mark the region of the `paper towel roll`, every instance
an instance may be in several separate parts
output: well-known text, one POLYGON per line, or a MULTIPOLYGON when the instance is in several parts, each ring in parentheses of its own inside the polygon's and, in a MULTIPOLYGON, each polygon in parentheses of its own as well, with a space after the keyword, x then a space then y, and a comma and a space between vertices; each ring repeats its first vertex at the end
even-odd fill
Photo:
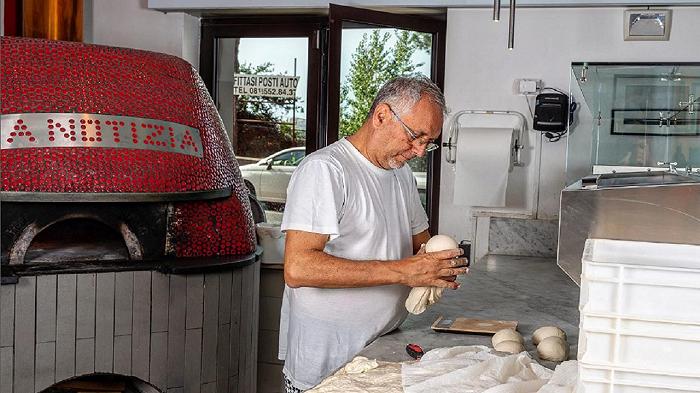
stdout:
POLYGON ((477 206, 500 207, 505 206, 505 201, 514 132, 512 128, 478 128, 464 127, 459 130, 457 149, 453 204, 464 206, 477 206))

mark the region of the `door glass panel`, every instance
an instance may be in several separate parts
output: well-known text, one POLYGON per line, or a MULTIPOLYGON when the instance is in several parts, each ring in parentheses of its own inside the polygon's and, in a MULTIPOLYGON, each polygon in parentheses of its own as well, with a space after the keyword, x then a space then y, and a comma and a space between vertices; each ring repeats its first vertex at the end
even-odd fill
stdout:
MULTIPOLYGON (((344 22, 342 32, 340 86, 340 109, 339 138, 351 135, 362 125, 376 94, 384 83, 397 76, 420 75, 430 77, 431 73, 432 37, 431 33, 424 33, 394 28, 383 28, 344 22)), ((415 158, 408 162, 416 178, 423 205, 426 209, 426 190, 427 156, 415 158)))
POLYGON ((305 155, 307 102, 306 91, 308 76, 308 37, 276 37, 272 38, 219 38, 217 48, 216 103, 230 139, 246 185, 266 209, 267 222, 280 223, 286 197, 286 189, 292 171, 305 155))

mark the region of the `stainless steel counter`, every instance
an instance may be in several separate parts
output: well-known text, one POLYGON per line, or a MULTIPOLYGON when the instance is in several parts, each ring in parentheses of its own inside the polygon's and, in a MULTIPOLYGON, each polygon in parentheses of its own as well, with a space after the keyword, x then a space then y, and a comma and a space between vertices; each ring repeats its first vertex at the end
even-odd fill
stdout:
POLYGON ((700 244, 700 181, 697 176, 686 176, 667 173, 647 172, 645 173, 624 173, 600 175, 595 182, 588 178, 564 189, 561 196, 558 254, 558 265, 580 286, 581 258, 586 238, 600 238, 683 244, 700 244))

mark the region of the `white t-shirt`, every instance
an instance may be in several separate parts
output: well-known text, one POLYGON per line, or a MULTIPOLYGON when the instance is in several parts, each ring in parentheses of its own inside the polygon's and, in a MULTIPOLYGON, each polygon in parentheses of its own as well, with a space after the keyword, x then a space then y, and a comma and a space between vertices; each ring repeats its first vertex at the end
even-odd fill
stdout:
MULTIPOLYGON (((415 178, 407 165, 397 170, 386 170, 373 165, 345 138, 306 157, 292 175, 288 188, 286 205, 281 230, 298 230, 331 235, 323 251, 331 255, 354 260, 398 260, 413 254, 412 236, 428 229, 428 222, 418 194, 415 178)), ((285 286, 281 312, 279 348, 279 359, 285 360, 284 373, 298 389, 309 389, 350 360, 375 338, 398 327, 407 315, 404 303, 411 288, 401 285, 386 285, 373 287, 333 289, 305 287, 293 288, 285 286)))

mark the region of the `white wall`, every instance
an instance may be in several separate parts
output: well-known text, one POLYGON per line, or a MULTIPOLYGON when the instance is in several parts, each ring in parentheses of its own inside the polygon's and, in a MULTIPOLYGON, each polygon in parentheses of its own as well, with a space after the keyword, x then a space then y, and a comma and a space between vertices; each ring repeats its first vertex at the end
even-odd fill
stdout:
MULTIPOLYGON (((515 48, 511 51, 507 50, 508 23, 506 10, 498 23, 491 21, 491 9, 448 9, 445 86, 445 92, 448 104, 454 112, 465 109, 517 110, 531 119, 524 97, 513 94, 513 83, 515 78, 536 78, 544 80, 546 85, 568 91, 571 62, 648 62, 699 61, 698 46, 700 34, 697 24, 700 19, 700 7, 675 7, 673 11, 670 41, 628 42, 623 40, 623 8, 525 8, 517 10, 515 29, 515 48)), ((566 140, 555 143, 542 142, 541 166, 537 164, 536 155, 531 153, 527 168, 528 184, 536 177, 541 168, 539 189, 527 188, 524 208, 536 212, 539 218, 555 218, 558 214, 560 192, 564 185, 566 149, 566 140), (539 190, 539 200, 535 209, 531 202, 539 190)), ((440 233, 449 234, 459 239, 471 239, 470 211, 462 206, 454 206, 453 198, 454 175, 450 167, 443 162, 441 176, 440 233)), ((540 135, 530 132, 529 149, 537 145, 540 135)))
MULTIPOLYGON (((697 23, 700 18, 700 7, 674 7, 670 42, 627 42, 623 40, 623 8, 600 8, 518 8, 516 17, 515 50, 506 50, 508 28, 506 7, 503 11, 501 23, 491 22, 491 9, 448 8, 445 91, 448 104, 454 112, 464 109, 486 109, 517 110, 530 118, 524 97, 513 94, 513 83, 515 78, 539 78, 549 86, 568 90, 571 61, 609 62, 700 61, 697 50, 700 34, 697 23)), ((91 0, 92 26, 86 36, 96 43, 157 51, 182 57, 197 67, 199 52, 199 19, 180 12, 163 13, 149 8, 147 0, 91 0)), ((520 190, 509 189, 508 204, 533 213, 540 218, 556 218, 559 206, 559 195, 565 181, 566 139, 556 143, 542 142, 539 133, 530 132, 524 155, 527 167, 512 172, 520 178, 510 184, 519 185, 520 190), (540 166, 536 148, 541 143, 542 147, 540 166)), ((471 239, 470 210, 453 204, 454 174, 450 166, 443 162, 441 175, 440 232, 461 239, 471 239)))
POLYGON ((92 0, 87 7, 86 18, 91 18, 91 22, 86 20, 85 41, 98 44, 147 50, 169 54, 185 59, 198 69, 200 27, 199 18, 180 12, 172 12, 164 13, 159 11, 148 9, 146 0, 92 0))

